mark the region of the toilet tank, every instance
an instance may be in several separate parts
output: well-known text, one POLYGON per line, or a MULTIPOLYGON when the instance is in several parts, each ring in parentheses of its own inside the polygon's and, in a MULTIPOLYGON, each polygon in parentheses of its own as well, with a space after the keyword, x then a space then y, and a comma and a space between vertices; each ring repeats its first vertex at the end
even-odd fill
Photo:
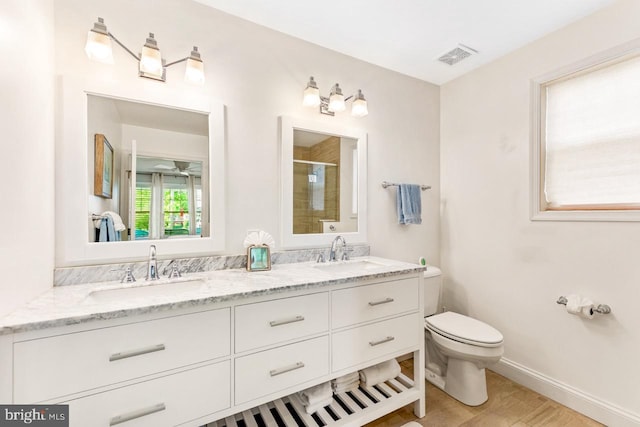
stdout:
POLYGON ((437 267, 433 266, 427 266, 427 270, 424 271, 424 306, 425 310, 424 315, 429 316, 437 313, 439 309, 440 305, 442 282, 441 270, 437 267))

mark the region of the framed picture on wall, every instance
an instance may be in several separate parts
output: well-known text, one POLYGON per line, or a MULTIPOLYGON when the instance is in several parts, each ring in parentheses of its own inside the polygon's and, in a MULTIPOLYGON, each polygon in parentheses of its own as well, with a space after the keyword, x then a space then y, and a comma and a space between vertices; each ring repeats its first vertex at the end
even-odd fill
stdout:
POLYGON ((271 263, 270 250, 269 246, 265 245, 257 245, 248 247, 247 252, 247 271, 266 271, 271 269, 271 263))
POLYGON ((110 199, 112 198, 113 184, 114 160, 114 152, 112 147, 105 136, 102 134, 95 134, 94 176, 94 195, 110 199))

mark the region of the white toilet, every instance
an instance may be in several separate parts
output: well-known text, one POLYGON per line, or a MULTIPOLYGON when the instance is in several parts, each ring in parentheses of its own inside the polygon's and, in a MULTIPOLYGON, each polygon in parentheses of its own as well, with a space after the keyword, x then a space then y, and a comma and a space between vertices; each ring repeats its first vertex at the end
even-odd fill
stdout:
POLYGON ((426 379, 466 405, 477 406, 485 402, 488 398, 486 385, 485 368, 499 361, 503 353, 503 336, 498 330, 478 320, 452 312, 437 313, 440 302, 442 283, 441 271, 437 267, 429 266, 424 273, 425 329, 425 375, 426 379))

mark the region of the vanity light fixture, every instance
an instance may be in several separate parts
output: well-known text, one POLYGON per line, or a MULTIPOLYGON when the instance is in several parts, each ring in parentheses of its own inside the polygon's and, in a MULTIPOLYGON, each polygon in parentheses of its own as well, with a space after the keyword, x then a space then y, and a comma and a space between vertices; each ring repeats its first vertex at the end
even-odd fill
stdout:
POLYGON ((351 114, 356 117, 365 117, 368 113, 367 102, 360 88, 357 94, 345 98, 338 83, 332 87, 329 98, 322 96, 312 75, 303 93, 303 106, 312 107, 320 106, 320 113, 334 116, 336 112, 340 112, 346 110, 346 101, 353 99, 351 114))
POLYGON ((85 51, 90 59, 105 63, 113 63, 113 58, 111 40, 114 41, 139 62, 139 76, 162 81, 166 81, 166 68, 173 65, 186 61, 185 81, 198 84, 203 84, 205 79, 203 62, 197 47, 194 46, 189 56, 170 63, 165 63, 162 56, 153 33, 150 33, 143 46, 140 55, 136 55, 116 38, 113 34, 108 31, 103 19, 98 17, 98 22, 94 23, 93 29, 89 30, 85 47, 85 51))

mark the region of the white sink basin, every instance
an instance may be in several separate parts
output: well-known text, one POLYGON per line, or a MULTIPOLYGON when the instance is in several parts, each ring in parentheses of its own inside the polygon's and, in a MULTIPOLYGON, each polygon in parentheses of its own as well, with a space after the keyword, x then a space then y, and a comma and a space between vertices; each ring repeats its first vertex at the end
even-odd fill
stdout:
POLYGON ((356 261, 344 261, 321 263, 314 265, 314 267, 323 271, 340 273, 345 272, 354 273, 366 271, 380 269, 386 265, 368 260, 358 260, 356 261))
POLYGON ((124 286, 113 288, 98 289, 91 292, 87 297, 85 301, 88 303, 99 303, 121 301, 131 299, 173 295, 177 293, 196 291, 203 289, 205 285, 204 279, 177 279, 169 282, 165 281, 155 282, 141 282, 139 286, 129 284, 124 286))

